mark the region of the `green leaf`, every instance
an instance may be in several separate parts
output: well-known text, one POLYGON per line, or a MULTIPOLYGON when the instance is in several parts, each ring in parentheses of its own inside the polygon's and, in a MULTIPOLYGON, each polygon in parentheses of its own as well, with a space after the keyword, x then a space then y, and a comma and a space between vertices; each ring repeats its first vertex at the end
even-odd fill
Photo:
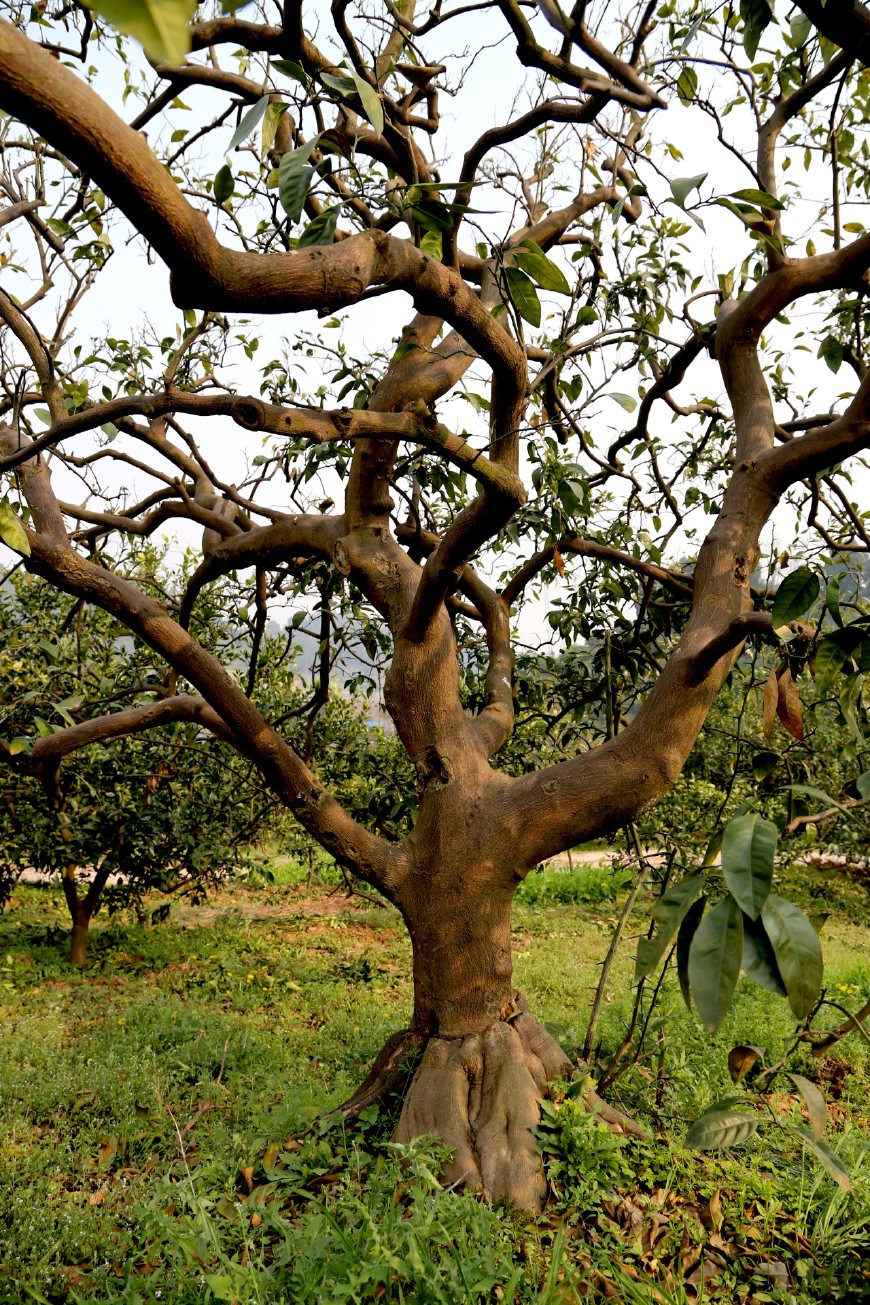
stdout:
POLYGON ((292 60, 286 59, 273 59, 270 67, 290 77, 300 83, 307 88, 309 84, 309 78, 300 64, 292 60))
POLYGON ((827 582, 825 599, 826 607, 833 620, 838 627, 842 627, 843 623, 843 619, 840 610, 840 599, 841 577, 837 576, 827 582))
POLYGON ((622 407, 626 411, 630 413, 634 411, 637 405, 636 399, 628 394, 617 392, 609 392, 603 397, 610 397, 622 407))
POLYGON ((302 247, 331 244, 335 233, 339 211, 339 206, 333 206, 325 209, 306 226, 299 237, 299 246, 302 247))
POLYGON ((746 188, 729 193, 730 197, 765 209, 780 210, 784 208, 784 203, 764 190, 752 188, 746 188))
POLYGON ((721 851, 723 874, 730 892, 744 913, 753 920, 757 919, 771 888, 774 858, 777 840, 777 828, 772 823, 753 813, 731 820, 724 830, 721 851))
POLYGON ((278 188, 280 202, 291 221, 295 223, 299 220, 315 169, 307 162, 316 142, 316 137, 306 144, 284 154, 281 159, 278 170, 278 188))
POLYGON ((443 252, 443 239, 441 231, 433 231, 429 230, 424 232, 420 241, 420 247, 421 251, 440 260, 443 252))
POLYGON ((790 1007, 798 1019, 805 1019, 811 1012, 819 996, 823 975, 823 959, 818 935, 805 915, 798 907, 775 894, 770 894, 762 910, 762 921, 773 950, 778 969, 786 989, 790 1007))
POLYGON ((264 116, 269 105, 269 95, 265 94, 257 101, 240 120, 227 149, 227 154, 233 150, 253 132, 264 116))
POLYGON ((800 1092, 807 1109, 814 1138, 817 1142, 823 1135, 827 1121, 827 1107, 823 1095, 815 1084, 801 1074, 791 1072, 787 1072, 787 1077, 791 1079, 800 1092))
POLYGON ((864 631, 858 625, 851 625, 835 631, 823 638, 817 645, 813 665, 813 672, 817 689, 820 696, 828 691, 837 675, 845 663, 855 652, 864 639, 864 631))
POLYGON ((870 770, 860 775, 855 782, 858 792, 862 800, 867 800, 870 796, 870 770))
POLYGON ((780 996, 786 996, 787 992, 779 972, 772 946, 761 920, 752 921, 749 917, 744 917, 743 952, 741 962, 741 969, 746 976, 763 988, 780 996))
POLYGON ((521 317, 536 327, 540 326, 541 318, 541 305, 532 280, 519 268, 505 267, 504 273, 510 296, 521 317))
POLYGON ((28 750, 30 746, 30 738, 19 736, 12 739, 9 745, 9 751, 12 756, 18 755, 28 750))
POLYGON ((807 41, 812 32, 813 28, 812 22, 806 15, 801 13, 792 18, 790 22, 791 39, 796 49, 802 47, 807 41))
POLYGON ((205 1275, 205 1280, 211 1292, 218 1301, 227 1302, 235 1300, 237 1295, 235 1280, 232 1276, 224 1274, 205 1275))
POLYGON ((746 53, 750 60, 754 60, 762 34, 773 18, 772 10, 768 0, 740 0, 740 12, 744 25, 743 42, 746 53))
POLYGON ((636 960, 635 983, 649 975, 656 967, 673 939, 690 908, 699 896, 706 881, 703 876, 696 876, 669 887, 654 906, 652 916, 657 926, 654 936, 638 941, 636 960))
POLYGON ((787 575, 778 588, 774 600, 771 616, 774 629, 777 629, 805 613, 812 605, 818 596, 820 589, 818 577, 807 567, 801 567, 787 575))
POLYGON ((561 269, 550 259, 545 254, 534 241, 528 239, 523 241, 521 246, 512 251, 513 261, 543 289, 569 294, 570 286, 561 269))
POLYGON ((758 781, 762 781, 770 775, 781 759, 781 754, 771 750, 763 750, 754 755, 752 762, 753 777, 758 781))
POLYGON ((829 335, 821 342, 818 350, 817 357, 824 360, 830 371, 835 374, 839 371, 843 361, 844 351, 842 342, 829 335))
POLYGON ((89 0, 89 6, 120 31, 137 39, 148 56, 158 62, 181 63, 190 50, 191 44, 189 25, 197 6, 197 0, 89 0))
POLYGON ((852 1182, 848 1171, 842 1160, 822 1138, 815 1138, 810 1131, 800 1126, 793 1126, 788 1130, 801 1137, 807 1149, 814 1155, 842 1189, 846 1191, 852 1191, 852 1182))
POLYGON ((376 90, 363 78, 355 72, 352 75, 361 102, 364 115, 379 135, 384 132, 384 116, 382 102, 376 90))
POLYGON ((740 971, 743 948, 743 923, 741 911, 735 899, 729 894, 707 913, 698 927, 691 944, 688 961, 688 976, 692 994, 701 1019, 710 1032, 715 1032, 721 1023, 731 1003, 740 971))
POLYGON ((753 1136, 759 1126, 759 1118, 736 1110, 730 1107, 717 1104, 706 1111, 691 1125, 685 1139, 685 1147, 698 1150, 707 1150, 740 1145, 753 1136))
POLYGON ((677 971, 681 992, 688 1010, 692 1010, 691 992, 688 973, 688 966, 691 944, 701 920, 708 899, 703 895, 691 905, 678 933, 676 955, 677 971))
POLYGON ((689 177, 678 178, 670 181, 670 186, 674 200, 680 207, 684 207, 688 195, 705 181, 708 174, 704 173, 689 177))
POLYGON ((7 498, 4 498, 0 503, 0 540, 14 551, 25 556, 31 556, 31 549, 26 532, 17 514, 7 498))
POLYGON ((274 143, 280 121, 288 107, 285 103, 269 102, 262 122, 261 141, 261 152, 263 156, 267 155, 274 143))
POLYGON ((222 206, 230 199, 234 192, 234 178, 231 168, 225 164, 216 174, 213 185, 213 192, 216 202, 222 206))
POLYGON ((682 68, 677 80, 677 91, 680 101, 687 105, 691 104, 698 87, 698 78, 696 70, 687 62, 682 68))
POLYGON ((454 224, 451 206, 427 196, 423 196, 412 205, 412 213, 419 226, 425 230, 432 231, 446 232, 451 230, 454 224))
POLYGON ((701 868, 706 869, 714 866, 720 851, 723 833, 722 829, 718 829, 712 836, 708 842, 703 858, 701 868))
POLYGON ((352 77, 323 73, 319 74, 321 82, 341 98, 346 98, 357 93, 356 81, 352 77))
POLYGON ((847 815, 851 814, 848 808, 825 791, 813 786, 802 784, 792 784, 787 787, 793 792, 810 797, 821 802, 824 806, 836 808, 847 815))

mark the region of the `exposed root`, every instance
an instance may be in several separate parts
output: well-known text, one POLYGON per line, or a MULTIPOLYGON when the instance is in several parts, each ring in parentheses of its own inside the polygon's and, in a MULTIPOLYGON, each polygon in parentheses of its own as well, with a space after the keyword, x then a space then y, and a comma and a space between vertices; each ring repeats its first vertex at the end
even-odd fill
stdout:
POLYGON ((419 1051, 426 1043, 426 1036, 413 1030, 400 1030, 390 1036, 378 1055, 369 1073, 354 1093, 339 1109, 350 1118, 355 1118, 370 1105, 378 1104, 388 1097, 404 1091, 409 1077, 409 1060, 415 1062, 419 1051))
MULTIPOLYGON (((483 1033, 445 1039, 412 1030, 398 1031, 388 1039, 363 1083, 340 1109, 351 1117, 392 1095, 405 1093, 402 1112, 393 1137, 402 1144, 424 1135, 438 1136, 453 1151, 453 1159, 444 1166, 444 1183, 474 1191, 495 1202, 509 1200, 520 1207, 539 1213, 547 1197, 547 1185, 534 1131, 540 1121, 540 1100, 546 1095, 549 1083, 570 1073, 570 1060, 516 993, 514 1007, 516 1013, 489 1026, 483 1033), (409 1087, 409 1064, 423 1047, 423 1054, 409 1087)), ((639 1124, 604 1101, 592 1086, 583 1096, 583 1103, 602 1125, 619 1135, 647 1136, 639 1124)))
POLYGON ((628 1135, 645 1139, 648 1135, 645 1129, 632 1118, 607 1103, 591 1086, 583 1097, 583 1103, 587 1110, 599 1120, 612 1132, 617 1135, 628 1135))
POLYGON ((436 1134, 454 1151, 454 1158, 445 1168, 444 1181, 479 1191, 492 1201, 509 1200, 524 1208, 539 1212, 546 1198, 547 1185, 533 1130, 541 1120, 539 1103, 549 1080, 566 1072, 569 1060, 542 1026, 525 1010, 507 1022, 497 1021, 482 1033, 454 1039, 431 1038, 406 1099, 393 1139, 403 1143, 425 1134, 436 1134))

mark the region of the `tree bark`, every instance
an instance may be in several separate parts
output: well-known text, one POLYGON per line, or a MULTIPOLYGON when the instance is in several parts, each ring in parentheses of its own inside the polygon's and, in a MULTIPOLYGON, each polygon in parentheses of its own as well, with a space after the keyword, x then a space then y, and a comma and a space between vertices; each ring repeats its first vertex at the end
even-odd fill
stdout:
POLYGON ((79 917, 73 921, 71 936, 69 958, 70 963, 73 967, 82 968, 86 965, 86 953, 90 918, 81 913, 79 917))
POLYGON ((465 820, 455 810, 443 829, 435 865, 427 854, 415 866, 399 893, 399 905, 411 936, 413 951, 414 1011, 411 1029, 389 1041, 366 1083, 348 1105, 352 1113, 377 1096, 377 1085, 390 1092, 401 1086, 396 1073, 412 1048, 422 1048, 422 1057, 406 1093, 394 1140, 404 1143, 423 1135, 437 1135, 454 1153, 444 1170, 444 1181, 531 1210, 540 1210, 546 1196, 546 1182, 534 1132, 540 1120, 540 1101, 550 1081, 567 1073, 570 1061, 534 1016, 512 984, 510 918, 513 893, 521 878, 496 857, 482 853, 468 824, 486 831, 488 820, 473 815, 481 806, 465 797, 465 820))

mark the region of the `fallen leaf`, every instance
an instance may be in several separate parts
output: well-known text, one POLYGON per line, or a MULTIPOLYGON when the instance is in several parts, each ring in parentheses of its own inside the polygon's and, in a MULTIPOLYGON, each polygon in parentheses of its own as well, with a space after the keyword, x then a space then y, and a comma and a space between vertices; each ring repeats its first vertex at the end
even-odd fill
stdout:
POLYGON ((720 1191, 717 1189, 701 1209, 701 1217, 705 1227, 718 1233, 722 1226, 723 1220, 723 1211, 720 1191))

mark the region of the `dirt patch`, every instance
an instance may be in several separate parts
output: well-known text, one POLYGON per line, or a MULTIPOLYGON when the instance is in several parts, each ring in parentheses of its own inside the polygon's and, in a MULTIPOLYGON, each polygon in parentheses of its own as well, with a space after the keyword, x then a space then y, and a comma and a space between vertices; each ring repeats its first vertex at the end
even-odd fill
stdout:
POLYGON ((175 921, 185 927, 206 927, 220 920, 239 916, 254 921, 274 919, 292 919, 302 917, 334 917, 359 915, 374 909, 372 903, 342 894, 289 895, 279 903, 245 900, 238 896, 200 906, 184 903, 172 910, 175 921))

